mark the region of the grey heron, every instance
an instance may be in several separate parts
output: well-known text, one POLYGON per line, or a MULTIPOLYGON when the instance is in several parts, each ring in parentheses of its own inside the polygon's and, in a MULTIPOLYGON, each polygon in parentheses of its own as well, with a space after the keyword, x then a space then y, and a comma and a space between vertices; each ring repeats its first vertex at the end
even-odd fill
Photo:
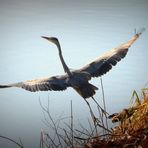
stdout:
POLYGON ((125 57, 128 51, 128 49, 139 37, 145 29, 146 28, 143 28, 133 36, 130 40, 123 44, 106 52, 100 56, 96 59, 79 69, 71 71, 68 67, 64 60, 62 53, 61 47, 59 41, 56 37, 47 37, 43 36, 41 37, 53 43, 57 46, 59 54, 59 55, 65 74, 46 78, 41 79, 29 80, 25 82, 21 82, 12 84, 4 85, 0 85, 0 88, 17 87, 33 92, 40 91, 49 91, 47 90, 54 91, 61 91, 65 90, 69 87, 71 87, 75 89, 78 94, 86 100, 87 98, 92 97, 92 99, 95 94, 96 90, 98 90, 98 88, 89 82, 93 77, 99 77, 105 74, 123 58, 125 57))
POLYGON ((143 28, 140 32, 136 33, 129 41, 121 45, 106 52, 93 61, 88 64, 77 70, 70 71, 70 70, 66 64, 63 57, 61 47, 59 42, 57 38, 55 37, 48 37, 42 36, 42 38, 46 39, 51 42, 55 44, 57 47, 59 52, 59 56, 63 67, 65 72, 65 74, 41 79, 29 80, 25 82, 21 82, 12 84, 4 85, 0 85, 0 88, 17 87, 33 92, 38 91, 44 91, 53 90, 55 91, 66 90, 66 88, 71 87, 75 89, 83 98, 88 98, 93 96, 98 88, 90 83, 89 84, 89 79, 90 81, 92 77, 98 77, 106 73, 114 66, 123 58, 126 56, 129 47, 135 42, 145 29, 143 28))

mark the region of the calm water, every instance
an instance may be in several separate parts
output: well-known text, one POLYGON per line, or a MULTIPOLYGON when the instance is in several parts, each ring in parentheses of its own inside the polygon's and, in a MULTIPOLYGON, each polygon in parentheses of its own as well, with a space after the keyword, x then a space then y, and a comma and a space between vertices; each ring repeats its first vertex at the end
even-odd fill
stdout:
MULTIPOLYGON (((148 29, 148 22, 147 18, 148 14, 148 0, 123 0, 78 0, 73 1, 71 0, 27 0, 1 0, 0 3, 0 84, 15 82, 46 76, 50 76, 64 73, 59 59, 56 47, 41 38, 42 35, 58 37, 61 43, 65 59, 70 68, 76 69, 82 66, 105 51, 118 45, 128 40, 134 33, 134 29, 137 28, 144 27, 148 29)), ((82 122, 85 126, 87 120, 90 116, 89 111, 85 103, 77 93, 71 89, 63 92, 44 92, 32 93, 19 89, 13 88, 0 90, 0 135, 8 136, 16 140, 21 137, 25 147, 32 148, 38 147, 40 134, 41 129, 47 129, 43 122, 43 116, 41 108, 39 104, 39 96, 46 106, 48 95, 50 100, 50 112, 56 120, 61 114, 65 117, 70 115, 70 100, 73 100, 73 104, 75 125, 76 127, 78 121, 82 122)), ((148 30, 141 37, 130 49, 125 59, 123 60, 107 74, 103 76, 103 82, 105 90, 105 94, 107 109, 110 113, 118 111, 122 108, 128 106, 130 97, 133 90, 136 89, 140 95, 140 90, 148 81, 148 71, 147 67, 148 63, 148 46, 146 42, 148 38, 148 30)), ((4 140, 0 140, 0 148, 10 148, 16 147, 4 140)), ((91 81, 97 86, 100 87, 100 79, 98 78, 91 81)), ((97 91, 96 97, 101 105, 101 91, 97 91)), ((93 102, 90 99, 90 102, 93 106, 93 102)), ((96 110, 95 105, 92 109, 96 110)))

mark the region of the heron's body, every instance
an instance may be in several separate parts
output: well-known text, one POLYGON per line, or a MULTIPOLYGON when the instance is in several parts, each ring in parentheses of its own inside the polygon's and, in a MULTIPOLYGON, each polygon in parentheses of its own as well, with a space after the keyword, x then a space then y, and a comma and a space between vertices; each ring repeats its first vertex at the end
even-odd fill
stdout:
POLYGON ((57 46, 59 52, 59 56, 65 73, 64 75, 56 76, 48 78, 32 80, 24 82, 14 83, 16 84, 4 85, 0 85, 0 88, 15 87, 20 87, 29 91, 35 92, 36 91, 45 91, 52 90, 57 91, 62 90, 66 90, 67 87, 71 87, 75 89, 83 98, 87 98, 92 97, 94 96, 95 92, 98 88, 95 86, 89 83, 89 79, 90 81, 92 77, 98 77, 106 73, 114 66, 123 58, 125 57, 128 51, 128 49, 138 38, 142 33, 144 31, 144 27, 140 32, 136 33, 129 41, 121 45, 116 48, 114 48, 100 56, 95 60, 81 68, 77 70, 71 71, 70 70, 66 64, 63 57, 61 48, 58 39, 54 37, 42 37, 53 43, 57 46))
POLYGON ((83 98, 88 98, 94 95, 95 94, 95 90, 99 89, 98 88, 88 82, 91 78, 90 74, 85 72, 81 73, 76 72, 72 72, 72 76, 68 78, 68 84, 70 84, 70 86, 76 90, 83 98))

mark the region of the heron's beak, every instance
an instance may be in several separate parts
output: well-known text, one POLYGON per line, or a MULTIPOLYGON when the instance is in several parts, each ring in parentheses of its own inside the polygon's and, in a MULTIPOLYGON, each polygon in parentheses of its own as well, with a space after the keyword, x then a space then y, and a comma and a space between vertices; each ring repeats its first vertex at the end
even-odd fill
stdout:
POLYGON ((52 43, 56 44, 57 46, 58 39, 54 37, 50 37, 42 36, 41 37, 47 40, 52 43))
POLYGON ((50 37, 40 36, 43 38, 49 41, 51 41, 51 38, 50 37))

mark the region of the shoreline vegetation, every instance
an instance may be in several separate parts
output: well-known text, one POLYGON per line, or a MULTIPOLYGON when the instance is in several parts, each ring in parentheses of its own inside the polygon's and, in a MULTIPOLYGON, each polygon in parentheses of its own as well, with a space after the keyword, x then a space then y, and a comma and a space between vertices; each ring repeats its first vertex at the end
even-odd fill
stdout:
MULTIPOLYGON (((146 148, 148 145, 148 88, 145 88, 141 90, 142 93, 140 98, 135 90, 133 93, 130 102, 130 106, 117 113, 107 116, 99 107, 98 109, 100 116, 101 117, 96 118, 93 122, 89 121, 90 129, 86 129, 83 125, 80 125, 81 129, 74 129, 73 124, 72 101, 71 104, 71 108, 70 125, 66 124, 67 128, 67 130, 63 128, 60 127, 60 120, 55 122, 54 123, 53 119, 50 114, 49 109, 50 108, 44 108, 41 103, 41 106, 45 114, 47 114, 50 119, 49 123, 53 124, 49 126, 55 131, 55 134, 54 139, 47 133, 43 131, 41 133, 40 148, 54 148, 58 147, 63 148, 67 147, 68 148, 108 148, 112 147, 117 148, 119 147, 124 148, 146 148), (111 120, 113 123, 117 122, 115 127, 110 128, 108 126, 107 120, 111 120)), ((46 120, 47 122, 47 118, 45 118, 46 120)))
POLYGON ((115 113, 109 116, 113 123, 118 122, 118 125, 113 128, 111 133, 106 137, 105 138, 101 138, 101 136, 98 136, 89 140, 84 146, 86 148, 98 148, 96 147, 103 148, 114 147, 133 148, 146 148, 148 145, 148 88, 144 88, 146 89, 142 89, 142 95, 140 99, 136 91, 133 91, 132 97, 131 99, 131 103, 130 107, 124 109, 120 112, 119 113, 115 113))
MULTIPOLYGON (((55 121, 50 113, 50 109, 49 98, 48 99, 48 103, 46 107, 42 105, 42 104, 39 98, 40 105, 42 109, 44 117, 44 123, 47 127, 49 131, 41 130, 40 137, 40 141, 39 148, 96 148, 108 148, 112 147, 117 148, 119 147, 124 148, 146 148, 148 145, 148 88, 142 88, 140 98, 135 90, 131 97, 131 98, 129 107, 121 110, 120 112, 112 114, 113 115, 108 115, 106 111, 103 86, 101 83, 102 87, 102 94, 103 98, 104 110, 96 103, 99 114, 99 117, 91 118, 88 122, 90 128, 88 129, 81 124, 80 125, 80 129, 75 129, 73 121, 73 111, 72 100, 71 103, 71 112, 69 117, 59 117, 59 119, 55 121), (108 125, 108 120, 111 120, 114 124, 116 121, 116 125, 110 128, 108 125)), ((8 137, 0 135, 0 139, 4 139, 9 141, 21 148, 25 148, 21 139, 20 138, 18 142, 8 137)))

